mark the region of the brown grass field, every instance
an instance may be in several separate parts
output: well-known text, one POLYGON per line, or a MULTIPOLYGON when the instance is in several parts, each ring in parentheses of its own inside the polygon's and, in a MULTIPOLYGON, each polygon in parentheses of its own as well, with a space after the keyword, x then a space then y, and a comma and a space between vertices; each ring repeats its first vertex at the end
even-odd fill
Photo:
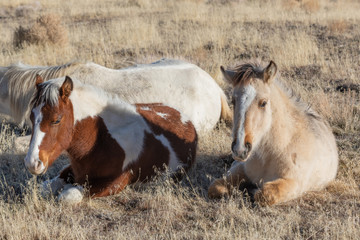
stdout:
POLYGON ((164 57, 182 59, 198 65, 206 71, 230 94, 230 87, 223 82, 219 66, 233 66, 242 61, 257 59, 264 61, 275 60, 280 70, 280 78, 300 96, 329 121, 337 140, 340 162, 337 178, 325 190, 318 192, 309 192, 299 199, 271 207, 260 207, 251 202, 246 192, 237 191, 227 199, 209 201, 206 190, 213 179, 222 175, 231 164, 230 146, 231 142, 230 129, 221 124, 209 134, 200 139, 196 165, 182 182, 177 184, 161 176, 149 183, 138 186, 129 186, 121 193, 114 196, 98 199, 88 199, 79 205, 71 206, 58 203, 53 199, 41 199, 37 192, 36 183, 55 176, 68 160, 62 156, 45 176, 35 177, 28 173, 23 164, 24 154, 17 153, 13 146, 15 137, 26 133, 26 129, 20 129, 3 116, 0 132, 0 239, 360 239, 360 233, 360 77, 360 2, 356 0, 197 0, 168 1, 164 0, 106 0, 102 1, 82 0, 52 1, 17 0, 7 1, 1 0, 0 5, 0 66, 6 66, 19 61, 32 65, 57 65, 72 61, 91 61, 113 68, 125 67, 135 63, 148 63, 164 57))

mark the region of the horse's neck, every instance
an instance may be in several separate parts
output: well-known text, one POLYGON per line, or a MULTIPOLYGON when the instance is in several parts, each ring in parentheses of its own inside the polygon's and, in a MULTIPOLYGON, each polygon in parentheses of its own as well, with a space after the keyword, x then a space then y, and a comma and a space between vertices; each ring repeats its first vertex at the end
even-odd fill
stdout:
MULTIPOLYGON (((141 125, 136 123, 141 120, 141 116, 136 111, 136 107, 123 101, 116 97, 101 90, 98 92, 96 87, 89 89, 74 90, 70 97, 73 105, 74 117, 74 134, 70 149, 68 150, 71 155, 78 156, 87 155, 93 148, 95 146, 102 142, 109 142, 109 136, 112 140, 110 133, 114 128, 118 134, 123 129, 130 125, 141 125)), ((105 146, 106 149, 109 146, 105 146)))
POLYGON ((74 127, 72 140, 67 150, 72 160, 76 162, 80 162, 84 159, 94 159, 106 154, 109 150, 115 147, 119 147, 115 140, 111 136, 102 118, 100 117, 89 117, 77 123, 74 127))
POLYGON ((82 120, 76 123, 74 127, 72 140, 67 151, 72 159, 80 159, 89 154, 97 141, 102 140, 98 138, 99 134, 99 129, 97 125, 99 120, 95 118, 88 117, 88 118, 82 120))
POLYGON ((81 87, 77 87, 70 96, 70 100, 72 101, 74 112, 74 121, 75 123, 84 119, 88 117, 92 117, 97 116, 102 113, 109 109, 113 110, 115 112, 120 113, 125 116, 127 113, 132 114, 136 111, 134 106, 118 98, 116 95, 108 93, 101 89, 93 86, 87 85, 88 86, 82 85, 81 87))

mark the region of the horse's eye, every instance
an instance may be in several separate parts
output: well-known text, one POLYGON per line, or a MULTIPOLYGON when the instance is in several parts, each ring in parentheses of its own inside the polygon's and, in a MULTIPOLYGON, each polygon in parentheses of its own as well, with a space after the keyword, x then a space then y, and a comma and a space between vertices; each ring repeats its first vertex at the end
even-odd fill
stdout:
POLYGON ((266 100, 263 100, 259 102, 259 106, 262 108, 264 108, 266 106, 267 102, 266 100))
POLYGON ((51 123, 52 125, 56 125, 60 123, 61 119, 62 118, 57 119, 56 121, 52 121, 51 123))
POLYGON ((234 105, 235 105, 235 98, 232 98, 231 104, 234 105))

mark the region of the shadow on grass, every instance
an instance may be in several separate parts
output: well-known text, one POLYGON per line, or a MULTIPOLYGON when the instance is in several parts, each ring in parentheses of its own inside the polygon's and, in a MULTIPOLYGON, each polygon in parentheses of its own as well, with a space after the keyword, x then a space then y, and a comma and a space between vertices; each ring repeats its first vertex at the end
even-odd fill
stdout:
POLYGON ((24 164, 25 154, 0 154, 0 199, 2 199, 6 202, 20 201, 21 202, 25 196, 30 191, 36 186, 36 183, 40 183, 48 179, 55 177, 60 171, 68 162, 68 160, 66 157, 62 156, 54 163, 44 175, 35 176, 30 173, 26 168, 24 164))

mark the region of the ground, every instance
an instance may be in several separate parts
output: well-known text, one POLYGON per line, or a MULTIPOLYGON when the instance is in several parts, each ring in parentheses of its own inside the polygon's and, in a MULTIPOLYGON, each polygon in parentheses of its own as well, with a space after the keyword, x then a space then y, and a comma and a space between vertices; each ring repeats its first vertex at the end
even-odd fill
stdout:
POLYGON ((25 155, 14 148, 14 138, 30 132, 13 124, 10 119, 3 116, 0 131, 0 239, 357 239, 360 235, 360 153, 360 104, 360 63, 360 3, 355 0, 277 0, 271 1, 249 0, 217 0, 149 1, 145 0, 103 1, 74 0, 64 1, 49 1, 18 0, 9 2, 0 2, 0 66, 6 66, 19 61, 32 65, 57 65, 72 61, 92 61, 111 68, 125 67, 135 63, 148 63, 164 57, 182 59, 198 65, 210 74, 230 96, 231 88, 224 83, 219 69, 220 65, 233 66, 243 61, 258 59, 264 62, 275 61, 279 69, 279 78, 328 120, 335 135, 338 146, 340 163, 336 179, 325 189, 319 192, 309 192, 302 197, 286 203, 270 207, 260 207, 253 203, 246 192, 236 191, 229 198, 220 200, 208 200, 207 189, 212 180, 222 175, 229 167, 232 161, 230 152, 231 130, 221 123, 212 132, 200 138, 196 164, 185 180, 178 184, 160 176, 148 184, 127 187, 122 193, 111 197, 89 200, 75 206, 60 204, 52 199, 42 199, 36 191, 37 183, 54 176, 68 161, 65 155, 59 159, 46 175, 38 177, 31 176, 24 167, 23 160, 25 155), (19 34, 30 32, 32 37, 19 34), (47 16, 38 21, 40 16, 47 16))

